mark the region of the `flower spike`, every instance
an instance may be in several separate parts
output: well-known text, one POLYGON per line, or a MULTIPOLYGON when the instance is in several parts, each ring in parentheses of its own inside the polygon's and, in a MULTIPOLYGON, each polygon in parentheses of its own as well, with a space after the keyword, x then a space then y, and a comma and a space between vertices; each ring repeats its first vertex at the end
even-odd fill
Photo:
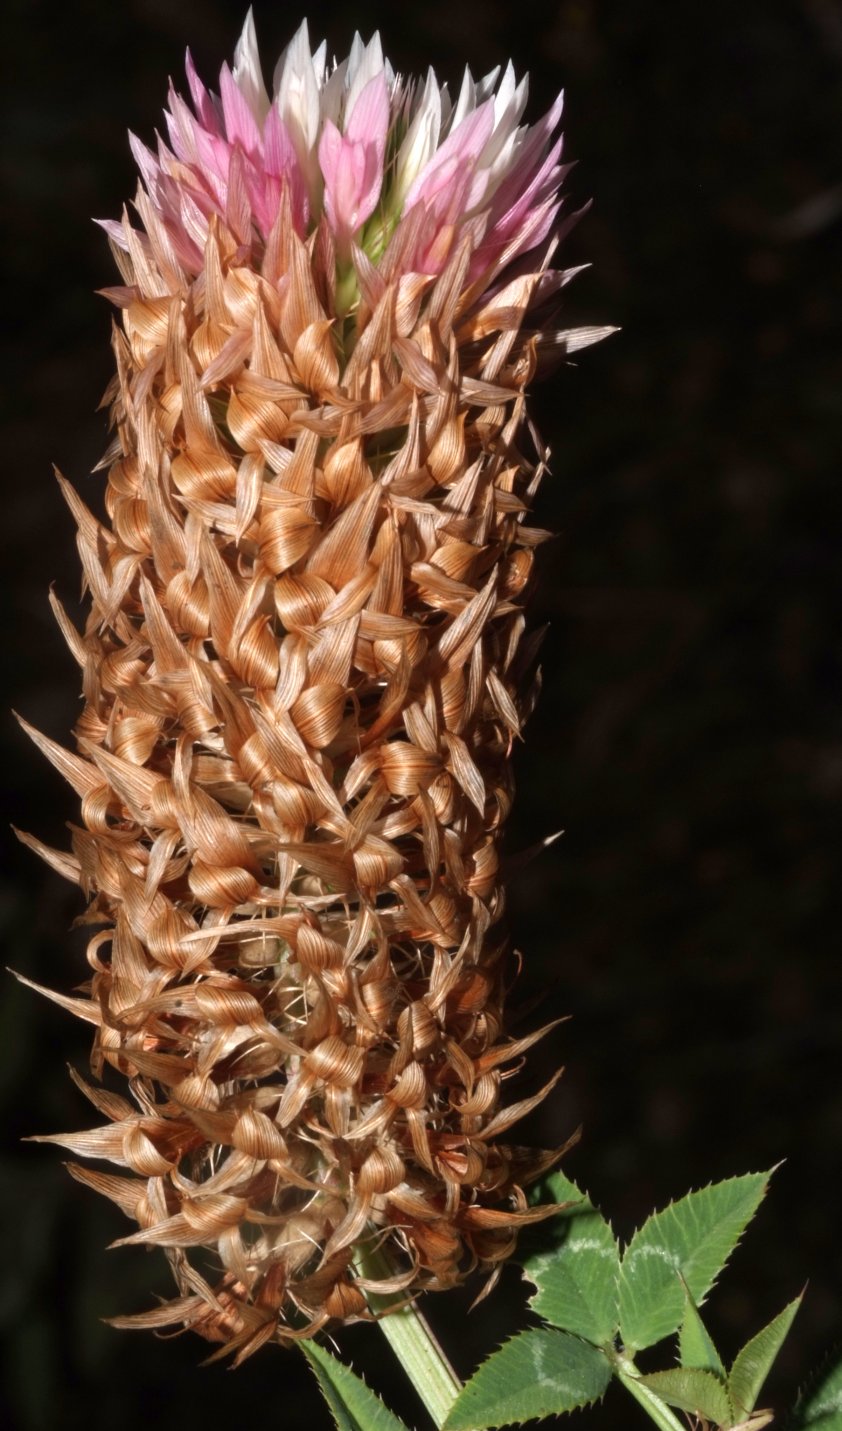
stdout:
POLYGON ((467 71, 455 106, 431 70, 423 84, 394 74, 376 36, 333 66, 302 24, 265 89, 252 14, 213 94, 186 60, 189 101, 172 89, 157 152, 130 138, 140 177, 135 220, 106 221, 123 283, 107 292, 119 308, 106 523, 97 521, 66 483, 92 606, 83 634, 58 615, 83 674, 85 699, 73 753, 27 730, 78 793, 82 807, 71 856, 23 838, 91 899, 90 982, 79 992, 51 996, 94 1026, 93 1075, 109 1067, 127 1079, 132 1101, 82 1084, 105 1126, 50 1138, 80 1158, 111 1162, 119 1172, 72 1170, 119 1205, 135 1226, 120 1242, 160 1246, 173 1267, 178 1299, 119 1325, 187 1325, 242 1359, 268 1340, 293 1340, 368 1314, 359 1254, 376 1246, 389 1261, 381 1292, 443 1290, 510 1255, 520 1228, 554 1210, 528 1207, 524 1190, 557 1156, 502 1141, 551 1086, 504 1105, 502 1084, 540 1032, 513 1041, 506 1033, 507 952, 499 847, 514 793, 509 752, 535 700, 534 643, 520 639, 535 549, 545 535, 528 518, 548 458, 530 423, 526 388, 539 369, 610 330, 556 331, 551 324, 567 274, 549 269, 558 212, 560 99, 536 126, 521 124, 528 89, 509 66, 476 82, 467 71))

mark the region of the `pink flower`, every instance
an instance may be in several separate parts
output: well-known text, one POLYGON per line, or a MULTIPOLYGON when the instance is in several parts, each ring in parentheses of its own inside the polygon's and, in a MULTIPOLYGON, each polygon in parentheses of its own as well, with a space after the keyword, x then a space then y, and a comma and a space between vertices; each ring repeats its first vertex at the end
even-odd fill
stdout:
POLYGON ((329 222, 342 247, 346 247, 350 238, 372 214, 381 192, 385 151, 390 118, 389 98, 385 78, 382 70, 365 85, 347 119, 344 136, 330 119, 325 122, 319 146, 319 161, 325 182, 324 207, 329 222))
POLYGON ((411 271, 433 275, 441 271, 457 243, 468 235, 473 246, 467 281, 495 283, 506 267, 548 240, 558 219, 558 188, 566 172, 556 132, 561 112, 561 96, 537 126, 520 124, 527 97, 527 80, 517 81, 511 65, 476 82, 467 70, 455 105, 431 70, 423 82, 397 77, 383 56, 377 34, 366 46, 356 35, 348 58, 328 66, 324 44, 313 51, 304 21, 276 67, 271 97, 264 82, 252 16, 249 12, 231 67, 223 66, 216 95, 200 81, 188 52, 186 67, 191 104, 171 88, 166 119, 168 144, 159 138, 156 154, 131 136, 131 144, 143 184, 136 205, 146 232, 131 238, 127 221, 103 224, 119 246, 151 245, 173 273, 199 274, 212 219, 222 220, 245 256, 255 260, 268 244, 284 204, 301 238, 326 222, 336 244, 343 294, 357 294, 355 243, 362 246, 367 262, 382 263, 392 278, 411 271), (378 207, 381 220, 365 228, 378 207))

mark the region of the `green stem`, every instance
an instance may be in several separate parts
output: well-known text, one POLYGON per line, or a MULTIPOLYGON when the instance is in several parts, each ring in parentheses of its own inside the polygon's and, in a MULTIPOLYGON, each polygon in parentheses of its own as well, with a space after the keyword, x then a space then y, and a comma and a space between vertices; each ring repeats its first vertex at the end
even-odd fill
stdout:
MULTIPOLYGON (((400 1294, 377 1294, 369 1292, 365 1295, 373 1312, 382 1313, 392 1306, 398 1309, 379 1319, 378 1325, 429 1413, 438 1431, 444 1424, 448 1413, 461 1389, 461 1383, 427 1321, 414 1304, 402 1305, 400 1294)), ((368 1279, 386 1278, 393 1274, 382 1252, 359 1252, 355 1258, 359 1272, 368 1279)))
POLYGON ((686 1427, 656 1393, 641 1383, 637 1370, 628 1363, 618 1359, 613 1366, 617 1377, 633 1397, 647 1413, 651 1421, 662 1431, 686 1431, 686 1427))

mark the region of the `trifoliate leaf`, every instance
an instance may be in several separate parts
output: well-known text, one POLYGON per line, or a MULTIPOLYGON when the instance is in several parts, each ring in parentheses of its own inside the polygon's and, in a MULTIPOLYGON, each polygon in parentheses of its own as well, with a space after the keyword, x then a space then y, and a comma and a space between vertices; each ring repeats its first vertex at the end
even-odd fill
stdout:
POLYGON ((523 1332, 504 1345, 484 1362, 459 1394, 444 1423, 444 1431, 483 1431, 556 1415, 587 1405, 601 1397, 611 1378, 609 1362, 602 1352, 585 1342, 564 1332, 549 1327, 523 1332))
POLYGON ((768 1173, 733 1178, 690 1194, 649 1218, 633 1237, 622 1258, 619 1286, 620 1335, 626 1347, 635 1351, 652 1345, 676 1330, 683 1318, 685 1299, 682 1278, 696 1306, 700 1305, 734 1248, 765 1192, 768 1173))

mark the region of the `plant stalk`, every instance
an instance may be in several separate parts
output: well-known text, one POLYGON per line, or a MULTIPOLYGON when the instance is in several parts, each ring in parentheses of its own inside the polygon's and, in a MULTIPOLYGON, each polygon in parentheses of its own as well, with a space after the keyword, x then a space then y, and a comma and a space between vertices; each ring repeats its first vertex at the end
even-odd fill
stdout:
POLYGON ((680 1421, 675 1414, 658 1395, 640 1381, 637 1371, 619 1358, 614 1364, 615 1375, 638 1403, 647 1413, 651 1421, 662 1431, 686 1431, 686 1425, 680 1421))
MULTIPOLYGON (((463 1386, 425 1317, 418 1310, 414 1303, 401 1305, 400 1295, 367 1292, 366 1297, 372 1311, 382 1315, 392 1306, 398 1309, 378 1318, 378 1325, 430 1415, 438 1431, 443 1427, 449 1411, 463 1386)), ((354 1259, 359 1271, 366 1279, 387 1278, 393 1273, 382 1252, 359 1251, 354 1259)))

